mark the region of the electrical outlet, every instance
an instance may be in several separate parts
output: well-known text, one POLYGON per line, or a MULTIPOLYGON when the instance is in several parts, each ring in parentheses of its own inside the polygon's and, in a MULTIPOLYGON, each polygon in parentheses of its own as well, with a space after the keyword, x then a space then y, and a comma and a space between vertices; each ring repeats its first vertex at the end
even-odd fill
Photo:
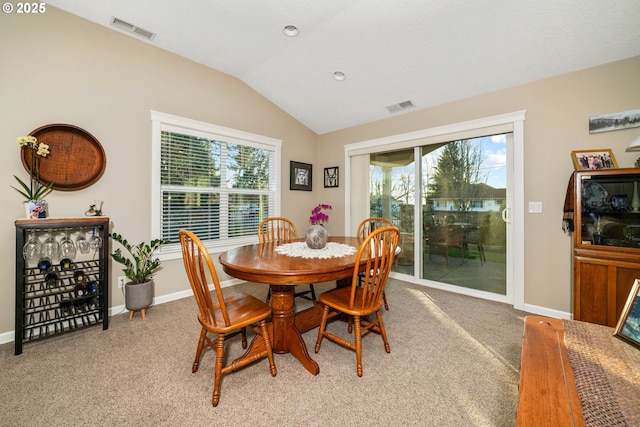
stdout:
POLYGON ((126 282, 126 276, 118 276, 118 288, 123 288, 126 282))

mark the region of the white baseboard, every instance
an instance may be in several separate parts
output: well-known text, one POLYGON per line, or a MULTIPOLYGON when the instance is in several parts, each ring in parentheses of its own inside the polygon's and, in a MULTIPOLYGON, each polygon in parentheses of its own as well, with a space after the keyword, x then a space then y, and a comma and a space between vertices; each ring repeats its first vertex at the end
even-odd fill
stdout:
POLYGON ((2 344, 12 342, 15 340, 15 331, 13 330, 11 331, 0 334, 0 344, 2 344))
MULTIPOLYGON (((152 305, 157 305, 173 301, 192 296, 193 294, 192 290, 190 289, 156 297, 155 297, 152 305)), ((11 331, 0 333, 0 344, 9 343, 15 341, 15 330, 11 330, 11 331)), ((127 311, 125 305, 121 305, 117 306, 109 307, 109 317, 116 315, 121 314, 127 311)), ((232 279, 221 282, 221 287, 223 288, 246 282, 244 280, 236 279, 232 279)), ((213 290, 214 286, 210 284, 209 289, 213 290)))
POLYGON ((543 307, 532 305, 525 304, 523 311, 534 314, 549 317, 561 319, 572 320, 572 313, 564 312, 543 307))

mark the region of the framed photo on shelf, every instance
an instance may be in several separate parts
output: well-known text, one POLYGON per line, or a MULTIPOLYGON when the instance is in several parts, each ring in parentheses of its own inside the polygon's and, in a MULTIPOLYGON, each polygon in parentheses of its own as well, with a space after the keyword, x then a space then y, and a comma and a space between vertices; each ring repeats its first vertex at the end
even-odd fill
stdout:
POLYGON ((640 280, 636 279, 632 287, 615 329, 614 331, 614 335, 623 339, 640 348, 640 296, 638 295, 640 288, 640 280))
POLYGON ((290 161, 290 190, 312 191, 312 165, 300 162, 290 161))
POLYGON ((572 159, 576 170, 579 171, 600 170, 607 169, 614 169, 619 168, 611 149, 594 149, 592 150, 576 150, 571 152, 572 159))
POLYGON ((324 188, 334 188, 339 187, 339 167, 338 166, 334 167, 324 168, 324 188))

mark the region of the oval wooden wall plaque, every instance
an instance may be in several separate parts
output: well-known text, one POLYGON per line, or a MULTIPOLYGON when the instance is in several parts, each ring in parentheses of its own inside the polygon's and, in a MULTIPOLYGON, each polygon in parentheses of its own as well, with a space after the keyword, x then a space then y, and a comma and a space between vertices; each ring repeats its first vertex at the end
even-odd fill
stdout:
MULTIPOLYGON (((72 191, 86 188, 98 181, 103 174, 106 167, 106 157, 103 148, 97 139, 86 131, 76 126, 65 124, 51 124, 40 127, 29 134, 36 137, 38 142, 47 144, 51 153, 40 161, 40 182, 46 184, 53 182, 53 190, 72 191)), ((22 149, 21 156, 24 167, 29 173, 31 161, 31 151, 22 149)))

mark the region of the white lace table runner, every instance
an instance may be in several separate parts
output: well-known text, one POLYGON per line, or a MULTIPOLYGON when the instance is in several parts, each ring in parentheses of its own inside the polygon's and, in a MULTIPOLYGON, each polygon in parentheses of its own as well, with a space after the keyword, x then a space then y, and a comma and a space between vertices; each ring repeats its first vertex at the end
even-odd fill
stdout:
POLYGON ((277 253, 292 257, 311 258, 320 258, 322 259, 342 257, 354 254, 358 251, 355 247, 335 242, 328 242, 324 248, 320 249, 312 249, 307 246, 306 242, 293 242, 278 246, 274 249, 277 253))

